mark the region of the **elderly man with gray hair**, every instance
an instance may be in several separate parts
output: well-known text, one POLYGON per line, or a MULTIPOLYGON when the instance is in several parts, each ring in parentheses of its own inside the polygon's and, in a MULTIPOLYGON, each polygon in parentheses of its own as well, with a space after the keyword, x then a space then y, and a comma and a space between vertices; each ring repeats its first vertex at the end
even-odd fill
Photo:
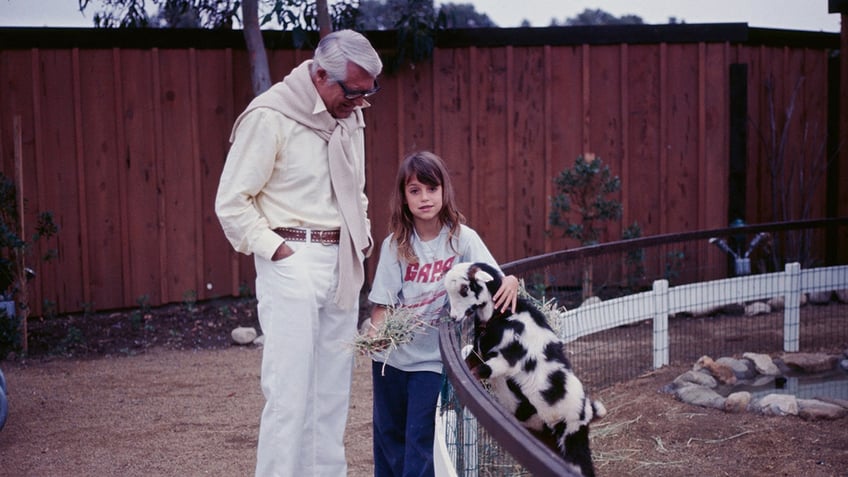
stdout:
POLYGON ((367 39, 359 33, 343 29, 321 39, 312 59, 299 64, 283 80, 255 98, 235 121, 230 138, 231 144, 219 185, 214 208, 227 238, 238 252, 254 256, 259 320, 265 339, 261 369, 261 385, 266 401, 260 422, 256 476, 346 476, 347 469, 343 441, 349 403, 353 360, 352 347, 358 319, 359 293, 364 280, 363 260, 371 253, 372 245, 365 192, 364 123, 362 109, 370 105, 365 99, 378 91, 377 77, 382 71, 381 59, 367 39))

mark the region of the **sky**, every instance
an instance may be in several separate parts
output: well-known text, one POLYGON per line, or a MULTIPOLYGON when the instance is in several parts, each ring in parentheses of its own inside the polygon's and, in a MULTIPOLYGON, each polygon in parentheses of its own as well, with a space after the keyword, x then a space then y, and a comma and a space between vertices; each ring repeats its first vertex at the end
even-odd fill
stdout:
MULTIPOLYGON (((518 27, 525 18, 535 27, 549 26, 552 18, 562 21, 587 9, 601 9, 617 16, 632 14, 639 16, 647 23, 667 23, 672 16, 687 23, 719 23, 742 22, 754 27, 833 32, 840 32, 840 14, 828 14, 827 0, 619 0, 453 0, 452 3, 472 3, 478 12, 485 13, 500 27, 518 27)), ((84 16, 78 11, 78 0, 0 0, 0 26, 92 27, 93 10, 84 16)))

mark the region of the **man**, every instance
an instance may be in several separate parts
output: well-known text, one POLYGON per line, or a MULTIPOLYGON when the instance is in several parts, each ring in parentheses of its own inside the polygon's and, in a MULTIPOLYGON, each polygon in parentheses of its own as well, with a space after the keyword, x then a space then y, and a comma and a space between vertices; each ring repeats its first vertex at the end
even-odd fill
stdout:
POLYGON ((363 259, 370 254, 372 245, 364 185, 364 122, 361 109, 369 105, 365 99, 379 89, 376 80, 383 67, 378 55, 364 35, 348 30, 333 32, 321 40, 312 58, 296 67, 289 75, 253 100, 235 122, 230 140, 232 145, 223 170, 216 199, 216 212, 228 239, 237 251, 254 255, 259 319, 265 339, 261 369, 261 384, 266 403, 260 420, 256 476, 345 476, 347 471, 343 440, 349 402, 353 360, 350 344, 356 333, 359 294, 364 278, 363 259))

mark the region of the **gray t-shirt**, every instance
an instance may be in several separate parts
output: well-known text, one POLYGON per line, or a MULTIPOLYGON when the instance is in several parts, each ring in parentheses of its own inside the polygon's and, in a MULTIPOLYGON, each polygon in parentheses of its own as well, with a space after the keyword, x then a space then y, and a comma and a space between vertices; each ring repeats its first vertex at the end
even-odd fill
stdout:
POLYGON ((412 238, 412 247, 420 263, 411 264, 399 259, 392 233, 383 241, 369 299, 374 304, 393 306, 401 305, 417 309, 417 317, 426 324, 416 332, 411 342, 401 345, 397 349, 387 350, 373 356, 374 361, 388 364, 398 369, 409 372, 421 371, 442 372, 442 365, 438 342, 438 321, 447 315, 447 295, 443 285, 443 275, 455 264, 465 262, 484 262, 498 267, 494 258, 477 233, 463 224, 454 248, 448 244, 449 228, 443 227, 438 237, 423 243, 416 233, 412 238))

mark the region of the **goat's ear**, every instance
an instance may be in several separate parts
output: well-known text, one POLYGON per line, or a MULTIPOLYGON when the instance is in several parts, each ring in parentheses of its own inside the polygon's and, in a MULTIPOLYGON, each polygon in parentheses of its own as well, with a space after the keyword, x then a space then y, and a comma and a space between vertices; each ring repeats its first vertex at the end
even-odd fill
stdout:
POLYGON ((469 275, 472 280, 479 281, 483 283, 487 283, 495 279, 490 274, 483 270, 477 267, 472 267, 469 271, 469 275))

